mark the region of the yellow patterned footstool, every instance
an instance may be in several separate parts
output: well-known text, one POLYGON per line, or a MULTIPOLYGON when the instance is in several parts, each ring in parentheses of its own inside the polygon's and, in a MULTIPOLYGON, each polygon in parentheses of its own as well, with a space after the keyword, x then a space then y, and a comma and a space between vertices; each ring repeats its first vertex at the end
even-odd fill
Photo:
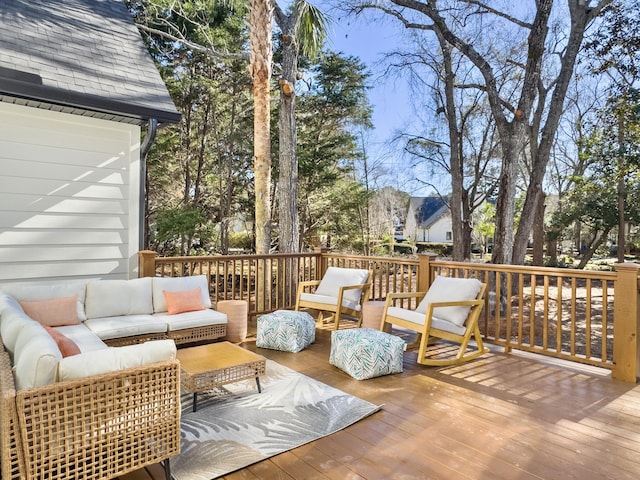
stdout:
POLYGON ((362 380, 403 371, 403 354, 406 348, 406 343, 399 337, 377 330, 369 328, 354 328, 356 329, 338 330, 332 331, 330 355, 330 363, 344 371, 357 380, 362 380))

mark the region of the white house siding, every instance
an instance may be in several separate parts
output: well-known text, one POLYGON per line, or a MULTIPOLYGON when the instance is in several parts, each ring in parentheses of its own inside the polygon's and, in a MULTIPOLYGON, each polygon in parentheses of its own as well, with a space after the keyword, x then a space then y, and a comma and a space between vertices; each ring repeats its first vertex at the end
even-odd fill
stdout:
POLYGON ((89 278, 127 278, 136 277, 138 241, 138 206, 140 127, 0 102, 0 283, 11 281, 41 281, 89 278))
POLYGON ((449 215, 445 215, 439 219, 428 228, 416 227, 415 234, 415 241, 420 242, 443 243, 452 243, 452 239, 447 239, 447 232, 451 233, 451 218, 449 215))

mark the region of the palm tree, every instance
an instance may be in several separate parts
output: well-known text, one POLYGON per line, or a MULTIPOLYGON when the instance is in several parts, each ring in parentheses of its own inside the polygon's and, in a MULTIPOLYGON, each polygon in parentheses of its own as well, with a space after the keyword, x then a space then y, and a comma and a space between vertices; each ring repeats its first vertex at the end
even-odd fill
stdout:
POLYGON ((316 55, 322 48, 327 32, 327 19, 320 11, 305 0, 295 0, 288 16, 277 4, 274 4, 276 25, 281 29, 283 54, 280 82, 279 139, 279 176, 277 189, 278 195, 279 251, 285 253, 300 251, 300 233, 298 211, 298 177, 297 140, 295 110, 295 88, 298 77, 298 59, 299 53, 310 57, 316 55))
POLYGON ((254 170, 256 254, 265 254, 269 252, 271 239, 271 224, 270 220, 271 206, 270 184, 271 180, 270 121, 270 81, 272 69, 272 36, 273 4, 272 0, 249 0, 250 68, 253 84, 254 112, 254 170))

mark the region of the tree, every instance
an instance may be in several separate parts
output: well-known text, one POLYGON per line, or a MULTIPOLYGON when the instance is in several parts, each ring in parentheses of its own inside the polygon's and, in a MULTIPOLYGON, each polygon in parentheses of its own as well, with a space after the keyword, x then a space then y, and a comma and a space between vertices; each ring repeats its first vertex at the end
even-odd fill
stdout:
POLYGON ((547 44, 553 0, 539 0, 535 2, 535 13, 531 22, 524 21, 505 11, 500 11, 485 2, 474 0, 460 0, 442 5, 436 0, 421 1, 413 0, 390 0, 380 2, 351 2, 354 12, 358 13, 365 9, 378 9, 399 19, 406 27, 422 31, 434 31, 473 63, 482 80, 478 87, 485 92, 500 139, 502 163, 497 203, 496 233, 492 260, 496 263, 522 263, 542 189, 542 184, 567 90, 586 29, 612 0, 601 0, 594 3, 583 0, 566 0, 570 26, 561 52, 550 52, 547 44), (503 31, 513 39, 517 32, 526 32, 526 56, 510 58, 494 54, 490 49, 483 51, 484 42, 479 41, 481 33, 494 18, 509 25, 493 31, 496 36, 503 31), (514 229, 516 214, 515 204, 518 163, 526 144, 532 139, 536 141, 523 209, 515 236, 514 229), (506 91, 500 90, 500 76, 514 65, 519 68, 519 81, 512 83, 506 91), (558 73, 546 83, 542 75, 545 62, 559 62, 553 66, 558 73), (483 30, 464 29, 468 25, 472 27, 482 26, 483 30), (536 117, 534 108, 546 117, 536 117))
POLYGON ((599 30, 587 47, 595 54, 594 71, 598 73, 606 73, 612 81, 609 98, 610 107, 608 113, 613 113, 617 120, 613 130, 617 132, 617 148, 615 152, 609 151, 617 160, 617 170, 618 240, 618 262, 624 262, 625 246, 625 201, 627 194, 626 176, 638 160, 629 149, 630 143, 628 137, 634 137, 634 131, 638 92, 634 87, 640 78, 640 24, 640 13, 635 3, 620 0, 610 5, 606 10, 599 30))
POLYGON ((308 57, 313 57, 321 50, 326 34, 326 17, 318 10, 305 0, 296 0, 292 5, 288 15, 275 3, 275 20, 281 31, 282 63, 281 61, 279 120, 279 171, 277 193, 278 191, 278 223, 279 233, 278 250, 283 253, 300 251, 300 229, 298 207, 298 167, 295 99, 296 95, 296 84, 300 73, 298 69, 299 52, 308 57))
POLYGON ((272 0, 249 0, 250 71, 253 82, 254 114, 254 173, 256 254, 269 254, 271 242, 271 162, 270 139, 270 83, 272 68, 272 57, 273 53, 272 40, 273 5, 272 0))
POLYGON ((357 186, 361 186, 352 174, 354 161, 361 158, 363 154, 358 148, 357 133, 363 128, 369 128, 371 124, 371 107, 366 98, 368 71, 359 59, 332 52, 327 52, 310 67, 311 74, 309 80, 305 82, 307 88, 298 95, 298 131, 300 139, 298 152, 300 173, 300 213, 304 243, 311 244, 314 237, 329 233, 334 235, 348 230, 355 235, 360 235, 354 231, 353 211, 344 212, 344 216, 331 213, 339 205, 348 208, 356 203, 333 193, 338 188, 343 195, 360 194, 357 186), (348 216, 352 219, 339 227, 333 224, 339 219, 348 216), (345 182, 352 186, 344 186, 341 181, 346 178, 345 182), (337 204, 331 203, 335 199, 337 204))

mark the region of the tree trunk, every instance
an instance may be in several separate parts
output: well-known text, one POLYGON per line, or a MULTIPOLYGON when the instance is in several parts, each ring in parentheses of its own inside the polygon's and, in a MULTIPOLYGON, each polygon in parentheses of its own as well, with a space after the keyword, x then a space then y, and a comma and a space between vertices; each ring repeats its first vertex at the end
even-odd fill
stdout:
POLYGON ((453 261, 461 261, 465 259, 463 219, 463 180, 464 180, 460 133, 458 126, 454 93, 455 89, 455 75, 453 71, 451 52, 452 47, 445 39, 437 28, 435 31, 442 51, 445 74, 444 80, 446 105, 445 110, 447 119, 450 148, 450 167, 452 194, 449 200, 449 208, 451 213, 452 225, 453 261))
POLYGON ((542 266, 544 262, 544 255, 545 233, 546 233, 544 221, 545 205, 545 195, 541 195, 536 213, 535 222, 536 228, 533 229, 533 259, 532 264, 535 266, 542 266))
POLYGON ((255 200, 255 238, 257 254, 269 254, 271 239, 271 194, 270 190, 271 178, 270 125, 270 83, 272 63, 272 31, 273 7, 270 0, 249 0, 250 60, 250 70, 253 83, 254 111, 254 178, 255 200))
POLYGON ((285 25, 278 24, 282 30, 283 44, 283 55, 280 85, 279 138, 279 162, 278 195, 279 251, 283 253, 298 252, 300 247, 299 230, 298 196, 298 176, 297 141, 295 111, 295 87, 296 83, 298 48, 295 36, 295 16, 293 15, 287 18, 285 25))

